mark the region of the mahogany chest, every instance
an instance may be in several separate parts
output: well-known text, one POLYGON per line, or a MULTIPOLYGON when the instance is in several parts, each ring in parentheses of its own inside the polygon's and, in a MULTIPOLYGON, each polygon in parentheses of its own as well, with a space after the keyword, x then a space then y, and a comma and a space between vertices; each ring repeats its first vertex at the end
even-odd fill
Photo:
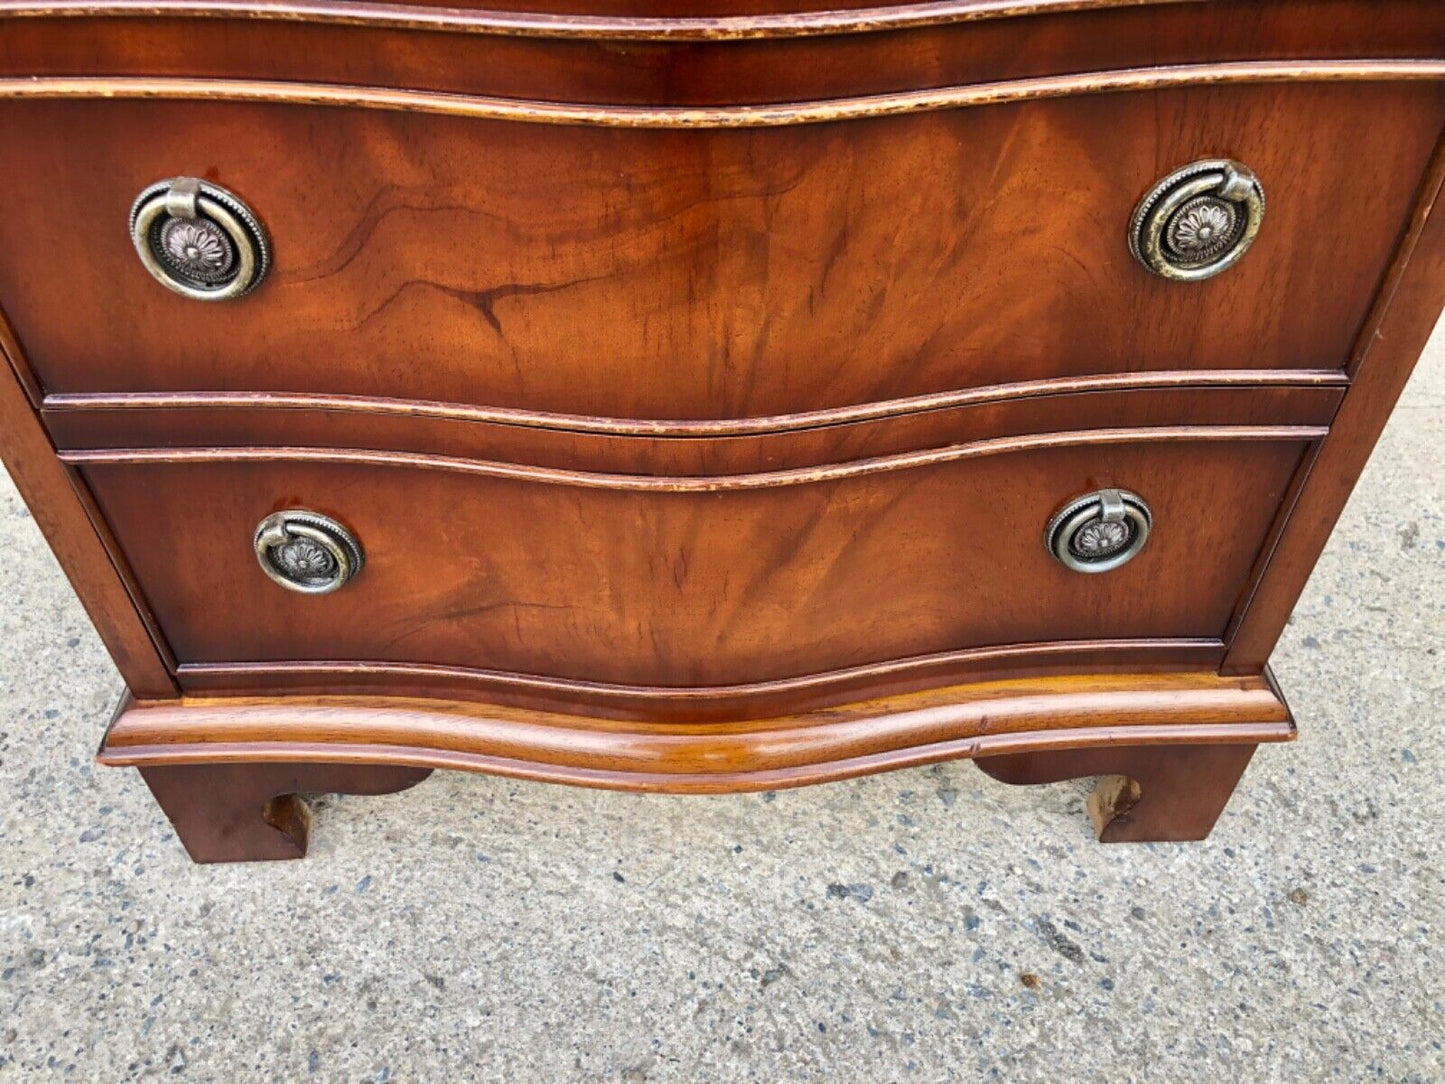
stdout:
POLYGON ((103 739, 100 762, 138 768, 196 861, 298 857, 306 851, 308 791, 396 791, 441 767, 622 789, 710 792, 782 787, 961 757, 1011 784, 1100 775, 1090 808, 1102 840, 1187 840, 1207 835, 1258 744, 1290 741, 1295 725, 1266 668, 1273 645, 1444 303, 1445 7, 1434 0, 950 0, 865 6, 840 0, 520 0, 514 10, 371 0, 0 0, 0 446, 6 463, 115 659, 129 690, 103 739))

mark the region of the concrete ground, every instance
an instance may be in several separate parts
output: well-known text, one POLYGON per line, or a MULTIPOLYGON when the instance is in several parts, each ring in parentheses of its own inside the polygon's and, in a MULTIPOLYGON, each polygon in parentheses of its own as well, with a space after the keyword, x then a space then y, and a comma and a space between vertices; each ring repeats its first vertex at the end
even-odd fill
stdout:
POLYGON ((1212 837, 1205 844, 1099 847, 1089 835, 1082 784, 1008 789, 962 763, 774 794, 711 798, 640 797, 445 773, 400 796, 321 800, 309 859, 261 866, 193 867, 135 773, 95 767, 91 755, 122 684, 34 525, 7 482, 0 499, 0 1079, 279 1081, 790 1081, 794 1080, 1425 1081, 1445 1079, 1445 909, 1441 868, 1445 807, 1445 671, 1439 657, 1445 624, 1445 338, 1437 335, 1274 657, 1302 730, 1297 745, 1262 749, 1212 837))

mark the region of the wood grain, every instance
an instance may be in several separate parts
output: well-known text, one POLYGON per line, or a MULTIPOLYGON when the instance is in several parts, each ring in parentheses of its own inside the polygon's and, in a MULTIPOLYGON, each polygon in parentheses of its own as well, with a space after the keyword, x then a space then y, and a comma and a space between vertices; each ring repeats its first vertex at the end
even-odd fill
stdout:
POLYGON ((135 100, 335 107, 547 125, 656 130, 712 130, 767 129, 908 116, 939 111, 1046 101, 1064 98, 1201 87, 1262 86, 1282 84, 1435 83, 1445 79, 1445 60, 1413 59, 1251 61, 1091 72, 806 101, 718 106, 591 104, 314 83, 148 77, 39 77, 0 80, 0 101, 135 100))
POLYGON ((606 683, 429 664, 350 660, 198 663, 180 664, 176 676, 185 693, 200 697, 266 695, 377 695, 431 698, 558 713, 570 711, 590 718, 664 722, 713 722, 755 717, 760 713, 800 712, 842 705, 861 697, 878 698, 1009 677, 1216 671, 1224 650, 1221 640, 1206 638, 1156 639, 1068 641, 975 648, 865 664, 791 678, 710 686, 671 687, 606 683))
MULTIPOLYGON (((979 386, 899 399, 775 415, 714 419, 644 419, 555 413, 403 398, 273 392, 173 392, 57 393, 36 396, 35 404, 58 420, 79 415, 114 419, 111 431, 138 433, 155 431, 145 426, 150 412, 164 412, 179 425, 187 412, 208 411, 216 417, 228 412, 302 411, 447 420, 614 436, 720 438, 793 432, 1021 401, 1054 400, 1072 408, 1085 404, 1111 411, 1110 397, 1141 413, 1165 403, 1166 414, 1182 401, 1196 405, 1198 414, 1180 417, 1179 424, 1215 424, 1210 410, 1226 410, 1233 424, 1311 424, 1328 419, 1317 412, 1349 385, 1348 375, 1338 370, 1258 370, 1240 369, 1107 373, 979 386), (1170 398, 1176 392, 1190 392, 1186 397, 1170 398), (1227 407, 1212 406, 1211 400, 1228 403, 1227 407), (1250 409, 1256 399, 1267 405, 1250 409)), ((77 447, 104 447, 80 425, 69 425, 77 447)), ((166 443, 138 438, 108 441, 112 445, 166 443)), ((1035 431, 1058 431, 1072 426, 1049 424, 1046 416, 1035 431)))
POLYGON ((876 5, 863 0, 842 0, 822 10, 791 0, 775 3, 758 0, 726 0, 727 6, 716 14, 699 17, 673 0, 607 0, 570 5, 567 0, 533 0, 527 9, 503 12, 444 0, 422 0, 417 4, 347 0, 327 4, 297 0, 86 0, 2 0, 0 14, 15 18, 109 16, 150 16, 161 12, 198 19, 239 15, 248 18, 381 26, 415 26, 435 30, 615 38, 704 38, 731 39, 771 35, 835 34, 907 26, 1191 2, 1200 0, 933 0, 923 3, 876 5), (571 11, 576 17, 554 17, 571 11))
POLYGON ((107 543, 109 535, 78 475, 60 462, 33 408, 21 370, 12 352, 14 340, 0 312, 0 455, 8 472, 130 689, 146 697, 165 697, 177 694, 168 657, 146 621, 146 612, 136 604, 126 568, 114 558, 107 543))
POLYGON ((1088 800, 1088 809, 1100 842, 1190 842, 1208 837, 1258 746, 1252 743, 1234 744, 1106 747, 1083 749, 1033 751, 976 759, 974 763, 989 776, 1013 784, 1037 784, 1091 776, 1102 776, 1088 800))
POLYGON ((266 391, 372 395, 621 418, 710 419, 761 416, 893 400, 975 386, 1118 371, 1342 367, 1445 117, 1441 87, 1428 83, 1206 88, 1072 99, 780 130, 690 132, 524 126, 415 114, 215 103, 37 101, 0 103, 12 185, 0 210, 0 293, 47 392, 266 391), (69 244, 68 223, 46 200, 50 177, 64 175, 72 202, 122 222, 135 192, 158 176, 203 174, 231 187, 258 208, 276 243, 273 277, 246 300, 204 308, 161 289, 140 267, 123 230, 94 231, 83 265, 29 258, 69 244), (1220 151, 1251 163, 1271 196, 1267 224, 1250 255, 1226 276, 1188 288, 1152 277, 1129 256, 1123 230, 1138 196, 1169 167, 1220 151), (1352 240, 1326 258, 1293 238, 1310 235, 1343 204, 1351 207, 1352 240), (1089 133, 1068 145, 1059 132, 1089 133))
POLYGON ((198 860, 296 856, 305 850, 304 788, 385 792, 440 766, 623 789, 701 792, 788 786, 967 756, 1012 783, 1108 773, 1091 803, 1104 839, 1187 839, 1206 835, 1258 743, 1292 739, 1295 726, 1265 667, 1270 650, 1444 302, 1445 6, 1436 0, 945 0, 881 6, 868 0, 532 0, 511 11, 433 0, 0 0, 0 300, 0 451, 140 702, 123 703, 100 760, 139 768, 198 860), (273 275, 243 302, 201 307, 163 291, 135 260, 123 223, 140 188, 172 175, 204 176, 254 205, 276 246, 273 275), (1221 155, 1242 160, 1262 178, 1269 212, 1249 257, 1218 279, 1186 285, 1154 279, 1129 256, 1124 229, 1141 194, 1178 165, 1221 155), (355 583, 325 598, 285 593, 256 568, 251 533, 265 514, 297 506, 333 515, 358 533, 368 561, 355 583), (1100 577, 1064 571, 1040 544, 1045 522, 1069 497, 1117 485, 1154 507, 1151 541, 1134 562, 1100 577))
POLYGON ((679 687, 765 681, 974 647, 1044 641, 1219 636, 1311 431, 1197 429, 1190 433, 1079 434, 971 455, 967 447, 921 465, 829 475, 819 470, 727 478, 649 479, 329 450, 128 451, 72 454, 103 506, 180 663, 347 659, 447 665, 611 683, 679 687), (367 552, 367 566, 353 585, 322 598, 293 595, 265 581, 251 552, 251 534, 261 517, 285 507, 306 507, 334 516, 354 531, 367 552), (1111 575, 1087 576, 1066 571, 1048 556, 1040 539, 1049 516, 1068 498, 1108 484, 1142 493, 1155 510, 1155 531, 1141 557, 1111 575), (166 539, 185 539, 185 557, 178 554, 166 539))
POLYGON ((57 444, 66 452, 122 448, 271 447, 353 448, 498 461, 563 470, 655 476, 754 474, 804 469, 993 440, 1065 431, 1084 422, 1100 429, 1217 427, 1233 425, 1317 428, 1329 424, 1347 383, 1343 374, 1301 374, 1306 380, 1259 386, 1242 381, 1210 385, 1215 374, 1198 373, 1199 379, 1150 387, 1147 375, 1134 384, 1105 378, 1077 382, 1097 390, 1045 395, 1044 389, 996 388, 950 396, 956 404, 850 422, 835 420, 843 411, 725 422, 654 422, 653 430, 674 436, 650 436, 647 426, 621 420, 486 411, 401 400, 345 400, 277 394, 50 396, 43 415, 57 444), (572 419, 587 427, 578 432, 561 426, 572 419))
MULTIPOLYGON (((1127 68, 1257 60, 1290 61, 1423 58, 1445 54, 1445 15, 1436 0, 1394 0, 1362 4, 1357 0, 1213 0, 1204 4, 1132 6, 896 28, 930 7, 908 4, 880 14, 889 32, 797 36, 798 18, 784 15, 750 37, 706 38, 714 22, 672 24, 678 34, 647 38, 657 23, 634 19, 586 22, 547 38, 490 33, 485 21, 493 12, 432 9, 430 17, 453 22, 421 28, 401 27, 384 18, 399 11, 395 5, 377 5, 363 20, 336 21, 345 3, 288 18, 266 18, 275 8, 207 8, 208 18, 143 14, 7 19, 0 37, 0 76, 167 75, 177 77, 344 84, 511 98, 602 104, 730 105, 821 100, 1127 68)), ((851 15, 841 10, 818 13, 813 24, 851 15)))
POLYGON ((472 770, 523 778, 634 790, 706 793, 800 785, 943 760, 1039 750, 1126 745, 1285 742, 1295 735, 1286 707, 1263 678, 1222 679, 1209 674, 1133 675, 1022 680, 950 688, 798 715, 714 725, 613 724, 492 706, 391 698, 234 698, 123 705, 101 748, 101 763, 122 766, 289 761, 410 764, 418 767, 472 770))
POLYGON ((168 817, 192 860, 198 863, 284 860, 305 857, 308 847, 312 814, 302 794, 339 793, 375 795, 392 793, 413 787, 430 775, 430 770, 390 765, 309 764, 273 764, 169 765, 142 768, 139 772, 168 817))
POLYGON ((1344 399, 1329 435, 1305 461, 1306 478, 1291 492, 1287 518, 1267 553, 1268 563, 1229 632, 1230 648, 1221 668, 1228 673, 1256 672, 1266 664, 1313 569, 1445 305, 1445 218, 1439 197, 1445 184, 1445 142, 1443 138, 1419 192, 1409 227, 1351 360, 1355 384, 1344 399))
POLYGON ((1081 450, 1124 443, 1143 445, 1253 441, 1308 442, 1324 437, 1326 428, 1308 426, 1183 426, 1130 429, 1097 429, 995 438, 910 452, 807 467, 728 475, 680 476, 599 473, 439 455, 348 449, 295 447, 231 447, 104 449, 59 452, 61 460, 71 465, 322 462, 382 467, 407 467, 547 485, 622 492, 717 494, 772 489, 856 479, 1021 452, 1066 449, 1081 450))

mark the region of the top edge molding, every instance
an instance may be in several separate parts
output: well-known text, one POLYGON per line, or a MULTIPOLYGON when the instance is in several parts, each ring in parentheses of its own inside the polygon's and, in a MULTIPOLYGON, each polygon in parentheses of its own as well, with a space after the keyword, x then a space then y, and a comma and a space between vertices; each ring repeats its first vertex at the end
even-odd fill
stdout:
POLYGON ((0 18, 192 18, 251 19, 502 36, 649 41, 726 41, 853 34, 1009 18, 1127 8, 1207 4, 1211 0, 931 0, 923 3, 884 5, 849 9, 700 17, 624 17, 427 6, 370 0, 155 0, 51 0, 45 4, 21 0, 0 0, 0 18))
POLYGON ((754 129, 900 116, 934 111, 1068 97, 1188 87, 1305 82, 1388 82, 1445 80, 1445 60, 1293 60, 1187 64, 1145 69, 1131 68, 1058 76, 1031 77, 933 89, 789 103, 717 107, 588 105, 363 86, 231 79, 147 77, 36 77, 0 78, 0 99, 206 100, 215 102, 356 108, 543 124, 643 129, 754 129))

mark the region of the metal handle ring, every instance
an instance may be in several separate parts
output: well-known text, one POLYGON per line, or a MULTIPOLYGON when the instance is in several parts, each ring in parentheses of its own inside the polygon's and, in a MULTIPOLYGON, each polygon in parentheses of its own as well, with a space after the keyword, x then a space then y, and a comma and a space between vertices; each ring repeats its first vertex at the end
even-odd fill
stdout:
POLYGON ((359 573, 364 561, 364 555, 355 537, 343 526, 329 517, 305 510, 297 509, 274 513, 261 521, 254 534, 254 549, 261 568, 270 579, 287 589, 306 594, 325 594, 338 590, 359 573))
POLYGON ((1156 183, 1138 203, 1131 218, 1128 237, 1131 252, 1140 263, 1156 275, 1175 281, 1200 281, 1215 276, 1237 263, 1254 242, 1266 211, 1263 188, 1255 174, 1244 165, 1228 159, 1206 159, 1182 167, 1156 183))
POLYGON ((1134 558, 1146 544, 1152 527, 1152 513, 1142 498, 1126 490, 1104 489, 1078 497, 1065 504, 1050 520, 1045 532, 1045 544, 1051 555, 1067 568, 1077 572, 1092 574, 1116 569, 1134 558))
POLYGON ((217 301, 239 298, 259 285, 270 267, 270 247, 264 228, 246 205, 230 191, 196 178, 184 177, 157 182, 143 190, 132 205, 129 221, 131 238, 141 262, 158 282, 179 294, 196 300, 217 301))

